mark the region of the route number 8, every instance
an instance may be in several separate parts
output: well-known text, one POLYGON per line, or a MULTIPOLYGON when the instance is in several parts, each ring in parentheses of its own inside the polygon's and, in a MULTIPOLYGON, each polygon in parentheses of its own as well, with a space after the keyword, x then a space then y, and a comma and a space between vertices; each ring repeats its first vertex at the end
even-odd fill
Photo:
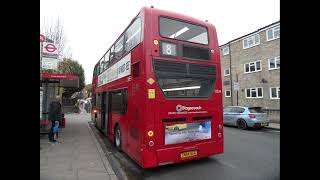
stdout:
POLYGON ((167 54, 171 55, 172 53, 171 45, 169 44, 167 44, 166 47, 166 54, 167 54))

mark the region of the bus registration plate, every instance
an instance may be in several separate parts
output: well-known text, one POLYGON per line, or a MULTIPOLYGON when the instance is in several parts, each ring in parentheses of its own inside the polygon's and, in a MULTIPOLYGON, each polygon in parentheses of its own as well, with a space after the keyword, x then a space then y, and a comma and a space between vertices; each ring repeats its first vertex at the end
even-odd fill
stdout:
POLYGON ((190 157, 197 156, 197 150, 193 150, 193 151, 182 152, 180 155, 181 158, 185 158, 190 157))

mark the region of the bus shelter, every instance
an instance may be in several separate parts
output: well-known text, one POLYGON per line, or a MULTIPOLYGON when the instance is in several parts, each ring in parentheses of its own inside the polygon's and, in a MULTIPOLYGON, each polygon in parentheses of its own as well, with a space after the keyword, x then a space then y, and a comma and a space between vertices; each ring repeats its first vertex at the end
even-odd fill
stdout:
MULTIPOLYGON (((48 133, 50 130, 50 125, 48 117, 49 111, 49 106, 52 100, 59 96, 61 101, 62 99, 62 88, 72 88, 79 87, 79 76, 66 74, 58 74, 42 73, 40 76, 40 133, 48 133)), ((60 102, 62 106, 62 102, 60 101, 60 102)))

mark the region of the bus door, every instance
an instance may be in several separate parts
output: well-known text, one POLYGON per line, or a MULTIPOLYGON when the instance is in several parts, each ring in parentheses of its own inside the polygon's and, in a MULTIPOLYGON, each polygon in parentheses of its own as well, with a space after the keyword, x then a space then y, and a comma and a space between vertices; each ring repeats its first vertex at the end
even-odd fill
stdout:
POLYGON ((102 96, 102 121, 101 128, 106 134, 110 133, 108 131, 109 110, 110 107, 109 106, 110 102, 109 104, 109 92, 104 92, 102 96))

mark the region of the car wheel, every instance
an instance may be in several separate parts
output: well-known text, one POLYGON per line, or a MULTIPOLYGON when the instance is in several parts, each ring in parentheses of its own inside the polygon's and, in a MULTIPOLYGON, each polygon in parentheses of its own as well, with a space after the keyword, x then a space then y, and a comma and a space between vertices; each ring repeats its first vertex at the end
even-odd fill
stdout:
POLYGON ((179 131, 179 128, 178 127, 174 127, 174 131, 179 131))
POLYGON ((121 131, 119 126, 117 125, 115 128, 114 142, 117 149, 120 151, 122 150, 121 147, 122 144, 121 139, 121 131))
POLYGON ((240 129, 247 129, 247 127, 248 127, 246 122, 242 119, 240 119, 239 121, 238 119, 237 127, 240 129))

